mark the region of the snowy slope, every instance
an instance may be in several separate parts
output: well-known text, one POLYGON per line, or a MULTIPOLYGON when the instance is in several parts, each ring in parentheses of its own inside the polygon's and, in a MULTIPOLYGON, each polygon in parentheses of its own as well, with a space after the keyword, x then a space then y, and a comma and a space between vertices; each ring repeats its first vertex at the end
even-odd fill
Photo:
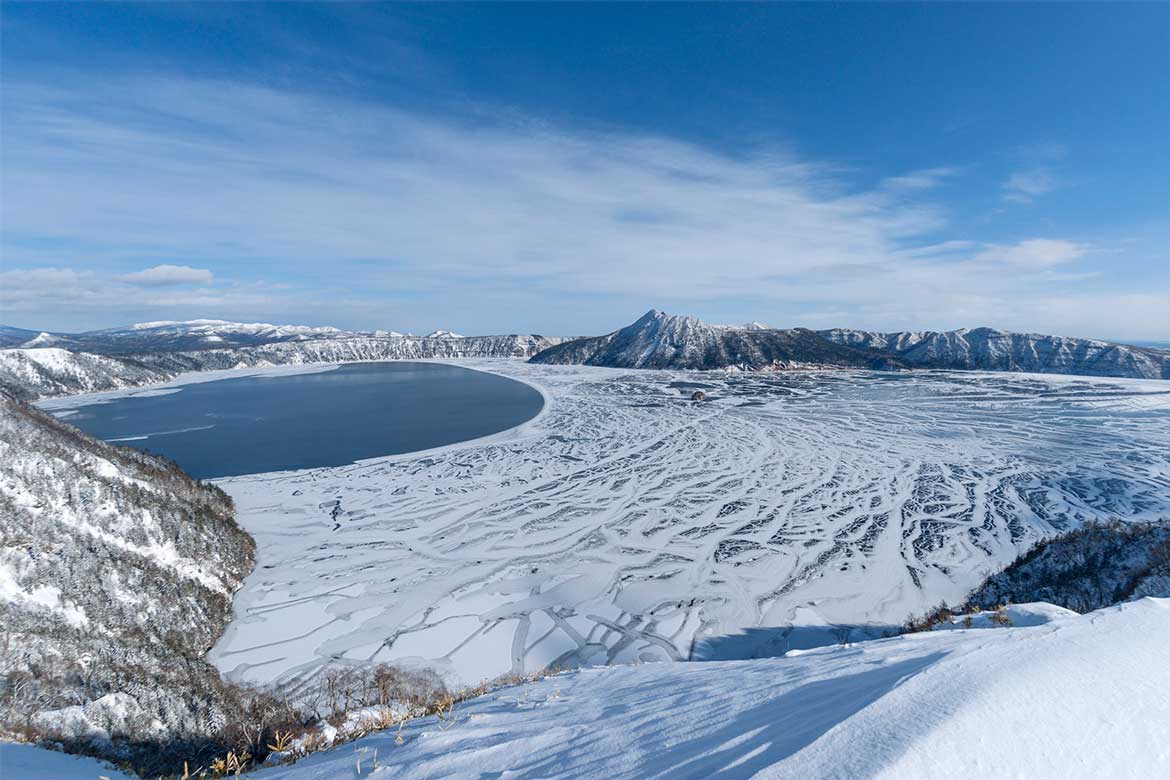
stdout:
POLYGON ((719 369, 731 367, 758 369, 776 369, 820 367, 885 368, 896 367, 896 361, 879 355, 826 341, 807 329, 773 330, 756 323, 740 326, 711 325, 689 316, 672 315, 652 309, 629 326, 604 336, 566 342, 540 352, 532 358, 532 362, 554 364, 577 364, 623 368, 719 369))
POLYGON ((102 778, 109 780, 140 780, 134 775, 120 772, 107 763, 91 758, 66 754, 29 744, 0 743, 0 777, 4 780, 98 780, 102 778))
POLYGON ((170 372, 149 367, 138 362, 92 354, 71 352, 64 349, 47 347, 40 348, 0 350, 0 387, 6 387, 25 398, 33 398, 102 391, 163 381, 173 376, 170 372))
MULTIPOLYGON (((286 766, 253 771, 254 780, 435 780, 537 780, 708 780, 712 778, 776 780, 1003 780, 1090 780, 1165 777, 1170 760, 1170 715, 1164 698, 1169 687, 1170 599, 1147 598, 1079 617, 1036 609, 1051 622, 1025 627, 941 631, 819 649, 782 658, 732 662, 653 664, 578 671, 499 691, 461 705, 442 724, 432 718, 411 722, 400 732, 382 732, 286 766)), ((36 774, 13 772, 4 780, 31 780, 36 774)), ((79 774, 62 776, 60 780, 90 780, 79 774)))
POLYGON ((580 673, 500 693, 464 708, 457 723, 444 731, 423 722, 408 732, 406 744, 397 747, 390 735, 375 737, 290 767, 257 773, 257 780, 334 780, 364 757, 368 769, 359 776, 397 780, 507 778, 572 778, 576 780, 705 780, 709 778, 953 780, 1024 778, 1031 780, 1098 780, 1116 777, 1163 777, 1170 758, 1170 716, 1163 696, 1170 687, 1170 668, 1165 655, 1170 638, 1170 599, 1149 599, 1038 627, 944 632, 824 649, 793 658, 731 663, 651 665, 580 673), (369 772, 371 750, 379 747, 379 772, 369 772))
POLYGON ((1143 347, 1121 345, 1098 340, 1006 332, 984 327, 971 330, 880 333, 847 329, 819 330, 821 336, 835 343, 879 351, 912 366, 943 369, 1008 371, 1160 379, 1170 379, 1170 351, 1143 347))
POLYGON ((28 724, 57 739, 137 740, 163 732, 176 736, 203 733, 221 712, 217 675, 201 656, 216 639, 230 616, 231 596, 252 564, 252 541, 233 523, 231 501, 219 490, 193 481, 167 461, 100 442, 0 392, 0 626, 4 626, 0 667, 0 728, 28 724))

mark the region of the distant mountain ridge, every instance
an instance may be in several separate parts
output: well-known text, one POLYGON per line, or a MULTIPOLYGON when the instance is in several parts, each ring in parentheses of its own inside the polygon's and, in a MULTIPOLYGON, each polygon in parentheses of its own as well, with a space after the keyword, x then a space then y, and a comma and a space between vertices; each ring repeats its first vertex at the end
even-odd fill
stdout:
POLYGON ((280 365, 293 365, 363 361, 489 357, 526 358, 559 342, 559 338, 523 334, 469 337, 454 336, 426 337, 391 335, 351 336, 347 334, 318 339, 289 340, 240 347, 171 351, 157 351, 129 354, 95 354, 52 347, 21 349, 0 349, 0 385, 24 400, 133 387, 167 381, 184 372, 280 365))
POLYGON ((775 329, 756 323, 739 326, 711 325, 694 318, 652 310, 630 325, 603 336, 564 342, 533 356, 532 362, 580 364, 623 368, 776 370, 810 368, 924 369, 1010 371, 1127 378, 1170 379, 1170 351, 1111 343, 1098 340, 1006 332, 984 327, 972 330, 883 333, 844 329, 814 331, 801 328, 775 329))
POLYGON ((820 336, 835 343, 880 352, 914 367, 938 369, 1007 371, 1156 379, 1170 379, 1170 351, 1146 347, 1123 345, 1099 340, 1008 332, 982 326, 972 330, 904 332, 885 333, 844 329, 818 330, 820 336))
POLYGON ((423 337, 389 331, 359 332, 323 327, 201 320, 152 322, 76 334, 55 333, 0 326, 0 358, 0 384, 24 400, 137 386, 167 381, 182 372, 274 365, 386 360, 494 357, 530 358, 533 362, 636 368, 707 370, 900 369, 988 370, 1170 380, 1170 350, 1117 344, 1099 340, 1007 332, 991 329, 883 333, 840 328, 817 331, 800 328, 778 329, 756 322, 739 325, 713 325, 694 318, 652 310, 630 325, 603 336, 569 339, 531 334, 464 336, 441 329, 423 337))
MULTIPOLYGON (((0 326, 0 348, 32 348, 49 347, 111 355, 143 352, 191 350, 251 346, 274 343, 329 339, 411 337, 410 335, 389 331, 349 331, 330 326, 280 325, 265 323, 245 323, 211 319, 135 323, 128 326, 75 333, 43 332, 0 326)), ((439 330, 429 336, 435 338, 458 337, 449 331, 439 330)))
POLYGON ((530 362, 579 364, 625 368, 690 369, 709 370, 735 367, 747 370, 785 369, 831 367, 886 369, 900 367, 899 361, 884 355, 830 342, 807 328, 771 329, 756 323, 740 326, 711 325, 693 317, 668 314, 652 309, 630 325, 606 335, 560 343, 533 356, 530 362))

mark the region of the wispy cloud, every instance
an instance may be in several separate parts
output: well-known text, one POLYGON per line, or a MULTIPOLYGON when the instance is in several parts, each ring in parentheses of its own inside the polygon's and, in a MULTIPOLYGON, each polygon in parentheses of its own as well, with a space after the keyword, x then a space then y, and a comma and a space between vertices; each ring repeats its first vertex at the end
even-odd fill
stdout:
MULTIPOLYGON (((844 264, 885 265, 900 245, 943 226, 943 211, 931 204, 894 198, 882 190, 856 191, 809 162, 767 152, 738 160, 660 136, 559 132, 536 124, 463 125, 381 108, 232 84, 161 81, 131 84, 101 96, 28 88, 10 96, 9 138, 4 151, 9 236, 50 236, 73 257, 92 263, 130 257, 180 258, 222 255, 258 261, 279 257, 282 271, 337 272, 349 261, 395 273, 398 282, 420 277, 456 283, 480 279, 509 279, 556 289, 661 296, 728 295, 782 286, 785 275, 844 264)), ((41 242, 11 245, 10 257, 53 263, 56 247, 41 242)), ((910 177, 920 183, 943 174, 921 172, 910 177)))
POLYGON ((938 167, 913 171, 903 175, 887 178, 883 180, 882 184, 885 188, 893 190, 927 190, 938 186, 946 180, 957 175, 958 169, 951 167, 938 167))
POLYGON ((991 245, 979 252, 974 259, 983 262, 998 263, 1027 268, 1047 268, 1073 262, 1088 255, 1092 250, 1090 246, 1070 241, 1041 238, 1023 240, 1013 245, 991 245))
MULTIPOLYGON (((758 315, 775 323, 844 324, 817 320, 821 313, 854 312, 847 324, 890 328, 1019 322, 1037 314, 1033 302, 1077 281, 1052 277, 1054 266, 1082 272, 1096 250, 1071 238, 1023 236, 1013 243, 954 233, 933 188, 959 174, 949 165, 907 172, 866 190, 851 186, 838 167, 769 150, 731 156, 662 136, 571 131, 510 116, 456 120, 415 114, 371 104, 230 83, 161 79, 120 83, 7 84, 3 157, 5 267, 18 275, 2 279, 4 305, 50 317, 68 303, 115 311, 187 307, 209 317, 245 310, 284 311, 300 321, 308 308, 327 320, 370 327, 417 327, 394 319, 385 301, 411 297, 442 308, 441 324, 479 331, 523 328, 536 311, 561 332, 600 332, 643 306, 685 307, 698 313, 726 311, 750 299, 758 315)), ((1014 182, 1012 191, 1037 196, 1054 182, 1027 176, 1014 182)))
POLYGON ((1027 204, 1031 203, 1039 196, 1053 191, 1058 188, 1058 179, 1046 168, 1035 168, 1029 170, 1013 172, 1004 184, 1004 198, 1013 202, 1027 204))
POLYGON ((37 268, 16 268, 0 272, 0 310, 7 312, 35 312, 44 314, 56 310, 116 311, 120 309, 170 310, 181 309, 190 311, 231 309, 238 311, 254 308, 270 308, 281 290, 265 283, 231 284, 210 287, 203 285, 144 283, 126 277, 135 275, 114 275, 87 270, 81 271, 68 267, 41 267, 37 268))

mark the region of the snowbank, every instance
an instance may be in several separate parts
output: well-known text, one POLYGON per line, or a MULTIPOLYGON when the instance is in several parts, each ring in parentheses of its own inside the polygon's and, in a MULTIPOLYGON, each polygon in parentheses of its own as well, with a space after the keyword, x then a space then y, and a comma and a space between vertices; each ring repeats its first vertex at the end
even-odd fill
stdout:
POLYGON ((107 763, 94 759, 65 754, 26 744, 0 743, 0 778, 7 780, 96 780, 103 777, 109 780, 139 780, 133 776, 115 770, 107 763))
POLYGON ((1031 780, 1162 776, 1170 759, 1170 712, 1164 703, 1170 680, 1165 648, 1170 645, 1170 599, 1145 599, 1081 616, 1033 608, 1030 614, 1044 613, 1050 622, 1034 627, 928 633, 817 650, 792 658, 735 662, 660 664, 583 671, 492 694, 467 705, 448 729, 426 720, 406 730, 406 743, 396 746, 393 733, 378 735, 290 766, 257 773, 258 780, 332 780, 354 772, 356 758, 367 757, 361 777, 394 779, 563 778, 607 780, 653 778, 866 778, 915 779, 1027 778, 1031 780), (370 769, 375 748, 380 769, 370 769))
MULTIPOLYGON (((1098 780, 1111 777, 1162 778, 1170 761, 1170 713, 1164 701, 1170 686, 1170 599, 1147 598, 1079 616, 1034 605, 1027 611, 1048 621, 1032 627, 930 632, 802 652, 794 657, 730 662, 649 664, 586 670, 496 692, 456 708, 453 720, 424 719, 408 724, 401 736, 391 730, 312 756, 292 766, 260 770, 249 775, 257 780, 334 780, 338 778, 478 780, 482 778, 604 780, 759 778, 990 780, 1098 780)), ((7 763, 12 747, 0 747, 5 780, 91 778, 101 773, 47 775, 34 763, 7 763)))

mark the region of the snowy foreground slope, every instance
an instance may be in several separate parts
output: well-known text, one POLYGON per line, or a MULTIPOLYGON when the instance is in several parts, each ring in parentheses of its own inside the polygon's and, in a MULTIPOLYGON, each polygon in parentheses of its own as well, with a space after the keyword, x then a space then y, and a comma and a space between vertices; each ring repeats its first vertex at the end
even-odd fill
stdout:
MULTIPOLYGON (((1170 598, 1147 598, 1079 616, 1039 604, 1020 611, 1048 623, 1026 627, 940 631, 813 650, 780 658, 732 662, 652 664, 584 670, 501 690, 461 705, 445 723, 430 718, 409 723, 400 734, 388 730, 309 757, 296 764, 250 772, 254 780, 438 780, 552 780, 705 780, 709 778, 945 780, 1090 780, 1165 777, 1170 760, 1170 715, 1164 694, 1170 689, 1170 598)), ((86 771, 60 775, 60 780, 89 780, 106 772, 93 763, 86 771)), ((4 780, 31 780, 45 775, 13 769, 4 780)))
POLYGON ((240 477, 219 482, 235 499, 239 520, 258 542, 258 565, 235 599, 236 616, 211 656, 230 679, 289 683, 312 678, 325 664, 382 662, 435 667, 456 685, 544 667, 654 660, 750 658, 883 633, 940 602, 960 603, 981 581, 1039 541, 1093 519, 1159 520, 1170 516, 1170 388, 1159 382, 1076 380, 1028 376, 882 373, 707 374, 533 365, 510 361, 463 362, 539 385, 549 398, 544 414, 523 427, 488 440, 331 469, 240 477), (707 402, 688 401, 696 385, 707 391, 707 402))

